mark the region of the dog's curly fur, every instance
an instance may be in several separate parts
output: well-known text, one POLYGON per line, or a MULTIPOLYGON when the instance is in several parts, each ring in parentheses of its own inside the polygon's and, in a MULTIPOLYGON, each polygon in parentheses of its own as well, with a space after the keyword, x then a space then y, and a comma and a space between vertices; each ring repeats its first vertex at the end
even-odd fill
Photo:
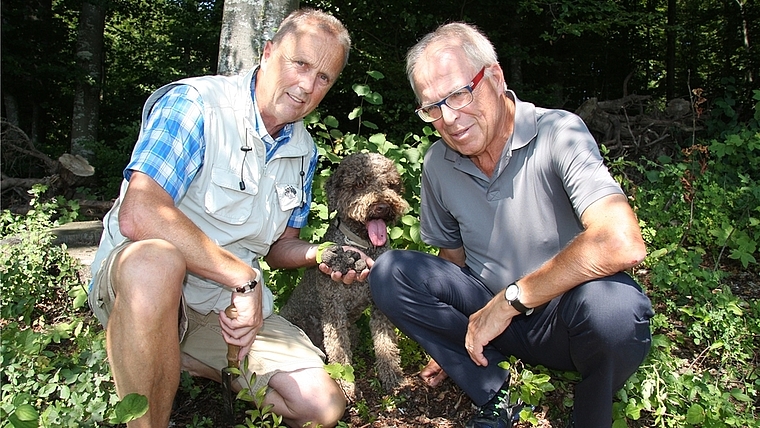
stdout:
MULTIPOLYGON (((355 282, 349 285, 333 281, 315 267, 306 271, 300 284, 295 288, 288 301, 280 311, 281 315, 303 329, 314 343, 325 351, 328 361, 348 365, 352 364, 352 336, 356 336, 355 323, 367 307, 371 305, 370 326, 376 358, 376 367, 381 384, 389 392, 399 385, 403 379, 394 327, 384 314, 372 305, 370 290, 367 282, 355 282)), ((342 245, 355 247, 374 259, 390 248, 387 237, 381 245, 373 246, 371 235, 376 234, 379 219, 387 225, 396 222, 409 207, 403 196, 403 184, 395 164, 384 156, 374 153, 357 153, 344 158, 334 173, 325 183, 329 212, 336 212, 336 216, 329 226, 323 239, 342 245), (370 224, 374 223, 375 230, 370 232, 370 224)), ((355 399, 354 383, 340 381, 349 399, 355 399)))

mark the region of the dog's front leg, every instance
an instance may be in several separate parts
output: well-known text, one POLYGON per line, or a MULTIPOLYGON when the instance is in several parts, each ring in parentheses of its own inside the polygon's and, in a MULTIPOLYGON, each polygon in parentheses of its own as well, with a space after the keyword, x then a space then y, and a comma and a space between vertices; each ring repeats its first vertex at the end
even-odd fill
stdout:
MULTIPOLYGON (((342 305, 342 300, 334 296, 321 296, 320 300, 323 304, 322 312, 323 316, 323 342, 327 359, 329 363, 339 363, 343 365, 352 365, 352 349, 351 349, 349 325, 345 306, 342 305)), ((355 384, 340 378, 339 382, 349 400, 354 401, 356 397, 355 394, 355 384)))
POLYGON ((370 328, 372 336, 376 359, 376 366, 379 378, 386 392, 392 392, 394 388, 400 385, 403 378, 403 372, 400 366, 400 360, 397 337, 395 329, 393 325, 383 313, 372 305, 370 317, 370 328))

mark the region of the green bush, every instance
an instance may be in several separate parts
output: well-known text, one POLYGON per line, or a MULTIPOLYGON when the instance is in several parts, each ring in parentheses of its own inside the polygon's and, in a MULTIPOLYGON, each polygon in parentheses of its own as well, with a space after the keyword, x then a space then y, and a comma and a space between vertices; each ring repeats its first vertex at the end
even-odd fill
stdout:
POLYGON ((760 387, 756 363, 757 339, 760 335, 760 308, 753 299, 733 294, 731 283, 737 280, 736 272, 745 269, 757 270, 758 244, 760 240, 760 186, 756 172, 745 170, 745 165, 759 164, 760 154, 756 142, 757 134, 748 129, 727 135, 721 144, 714 140, 710 146, 697 144, 684 151, 681 159, 661 158, 658 163, 644 161, 639 165, 618 161, 617 167, 635 167, 644 180, 633 188, 633 201, 650 254, 641 267, 641 276, 657 312, 652 321, 653 347, 647 360, 619 394, 615 407, 616 423, 623 427, 626 420, 647 420, 646 426, 674 427, 691 426, 717 427, 732 426, 757 426, 758 409, 755 398, 760 387))
POLYGON ((77 275, 80 264, 68 254, 64 245, 53 245, 49 229, 59 223, 53 217, 67 220, 75 217, 75 213, 68 211, 69 204, 56 201, 43 202, 38 199, 45 189, 37 186, 33 191, 32 209, 24 216, 16 216, 6 211, 1 215, 3 244, 0 250, 0 272, 2 276, 2 305, 0 309, 2 328, 0 363, 2 367, 0 409, 0 426, 28 427, 93 426, 107 419, 117 401, 107 364, 103 330, 92 319, 84 308, 86 293, 77 275))

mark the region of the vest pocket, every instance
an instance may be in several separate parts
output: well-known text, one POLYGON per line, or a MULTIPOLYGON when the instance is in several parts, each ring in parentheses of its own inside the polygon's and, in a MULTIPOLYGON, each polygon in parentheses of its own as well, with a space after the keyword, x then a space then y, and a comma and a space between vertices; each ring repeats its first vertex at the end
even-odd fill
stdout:
POLYGON ((259 189, 258 181, 247 175, 241 180, 240 175, 228 170, 220 168, 213 168, 211 176, 211 185, 207 188, 204 200, 204 206, 207 213, 217 219, 232 224, 243 224, 252 214, 253 200, 259 189))

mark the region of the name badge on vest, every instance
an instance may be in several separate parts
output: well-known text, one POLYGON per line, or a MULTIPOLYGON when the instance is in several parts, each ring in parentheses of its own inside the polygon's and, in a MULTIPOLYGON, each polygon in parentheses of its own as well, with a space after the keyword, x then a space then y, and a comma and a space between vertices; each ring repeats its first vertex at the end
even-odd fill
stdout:
POLYGON ((282 184, 278 183, 276 186, 276 190, 278 195, 279 203, 281 210, 285 211, 300 207, 303 201, 303 197, 302 195, 303 191, 300 186, 289 184, 282 184))

